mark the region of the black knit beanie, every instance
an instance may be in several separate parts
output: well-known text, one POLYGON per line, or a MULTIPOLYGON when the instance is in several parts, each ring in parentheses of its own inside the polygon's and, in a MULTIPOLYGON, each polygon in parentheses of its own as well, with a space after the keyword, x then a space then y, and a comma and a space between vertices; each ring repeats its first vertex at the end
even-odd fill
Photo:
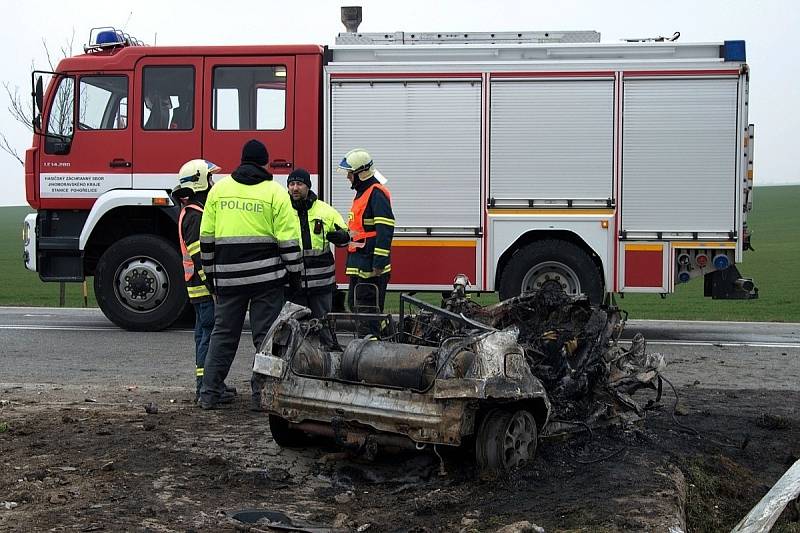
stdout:
POLYGON ((291 172, 287 179, 287 185, 293 181, 297 181, 305 184, 310 189, 312 186, 309 172, 302 168, 297 168, 291 172))
POLYGON ((245 163, 248 162, 263 166, 267 164, 269 158, 266 146, 261 142, 255 139, 250 139, 244 146, 242 150, 241 163, 245 163))

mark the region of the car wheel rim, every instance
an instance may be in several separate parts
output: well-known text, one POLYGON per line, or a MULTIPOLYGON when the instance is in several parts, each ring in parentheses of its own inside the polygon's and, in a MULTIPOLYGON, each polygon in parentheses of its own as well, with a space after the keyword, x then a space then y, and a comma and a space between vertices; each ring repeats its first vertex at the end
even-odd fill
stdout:
POLYGON ((522 291, 525 292, 544 289, 549 286, 555 286, 560 288, 568 294, 574 296, 581 293, 581 287, 580 280, 576 272, 568 266, 562 263, 554 261, 549 261, 538 264, 529 270, 523 278, 522 287, 522 291))
POLYGON ((536 431, 535 421, 532 415, 526 411, 517 411, 511 418, 506 428, 503 438, 503 452, 504 466, 506 470, 512 470, 523 466, 529 462, 532 458, 536 448, 535 437, 536 431))
POLYGON ((126 308, 134 312, 142 313, 151 311, 161 305, 165 300, 169 292, 169 278, 163 265, 151 257, 135 257, 120 265, 115 274, 115 293, 120 303, 126 308))

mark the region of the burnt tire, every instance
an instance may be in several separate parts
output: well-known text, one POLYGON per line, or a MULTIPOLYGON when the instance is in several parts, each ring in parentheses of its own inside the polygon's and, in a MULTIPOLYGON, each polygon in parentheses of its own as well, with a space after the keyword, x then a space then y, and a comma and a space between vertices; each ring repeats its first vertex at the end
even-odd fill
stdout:
POLYGON ((269 414, 269 421, 270 429, 274 442, 283 448, 300 448, 311 444, 312 438, 305 433, 291 427, 290 423, 286 420, 276 415, 269 414))
POLYGON ((541 289, 548 285, 558 285, 570 295, 586 294, 591 303, 601 304, 604 296, 604 286, 601 272, 588 253, 575 244, 565 241, 549 239, 534 242, 525 246, 513 255, 503 270, 500 281, 499 294, 501 299, 507 299, 518 295, 525 291, 541 289))
POLYGON ((155 235, 137 235, 123 238, 112 245, 103 253, 98 262, 94 278, 94 289, 98 304, 107 318, 120 327, 133 331, 158 331, 167 328, 181 316, 188 303, 183 277, 181 258, 178 250, 168 239, 155 235))
POLYGON ((538 433, 535 419, 532 413, 522 409, 511 412, 501 409, 494 409, 487 412, 482 419, 475 437, 475 454, 477 466, 481 472, 499 475, 507 474, 530 463, 534 460, 538 441, 538 433))

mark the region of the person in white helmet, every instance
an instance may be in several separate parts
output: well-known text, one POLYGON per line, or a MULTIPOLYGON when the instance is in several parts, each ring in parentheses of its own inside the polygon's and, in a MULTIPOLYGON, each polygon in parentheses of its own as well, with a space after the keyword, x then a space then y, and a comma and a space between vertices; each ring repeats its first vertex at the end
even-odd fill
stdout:
MULTIPOLYGON (((202 159, 195 159, 184 163, 177 176, 178 184, 172 189, 173 198, 182 206, 178 222, 178 233, 183 263, 184 278, 189 300, 195 310, 195 377, 196 385, 195 402, 198 398, 203 379, 204 367, 214 323, 214 302, 207 284, 207 279, 201 263, 200 242, 200 228, 204 205, 210 189, 213 185, 212 175, 221 169, 213 163, 202 159)), ((235 389, 225 386, 224 401, 231 401, 235 394, 235 389)))
MULTIPOLYGON (((348 220, 348 226, 351 238, 348 248, 346 273, 349 277, 348 305, 352 312, 383 312, 386 292, 391 270, 391 250, 395 221, 392 209, 390 192, 384 184, 386 180, 376 169, 372 158, 368 152, 361 148, 356 148, 347 153, 338 166, 341 172, 345 172, 355 194, 348 220)), ((373 320, 361 333, 367 333, 376 338, 380 336, 381 324, 373 320)))

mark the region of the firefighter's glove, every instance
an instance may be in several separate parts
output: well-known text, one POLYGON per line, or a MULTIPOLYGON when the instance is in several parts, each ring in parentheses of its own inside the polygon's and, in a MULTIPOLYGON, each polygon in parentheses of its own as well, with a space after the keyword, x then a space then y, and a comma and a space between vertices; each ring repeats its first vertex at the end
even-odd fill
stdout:
POLYGON ((328 232, 326 235, 327 240, 337 246, 342 246, 347 245, 350 241, 350 237, 349 233, 347 229, 337 229, 337 230, 328 232))
POLYGON ((289 292, 292 294, 296 294, 302 290, 302 283, 301 276, 300 272, 289 272, 288 274, 289 292))

